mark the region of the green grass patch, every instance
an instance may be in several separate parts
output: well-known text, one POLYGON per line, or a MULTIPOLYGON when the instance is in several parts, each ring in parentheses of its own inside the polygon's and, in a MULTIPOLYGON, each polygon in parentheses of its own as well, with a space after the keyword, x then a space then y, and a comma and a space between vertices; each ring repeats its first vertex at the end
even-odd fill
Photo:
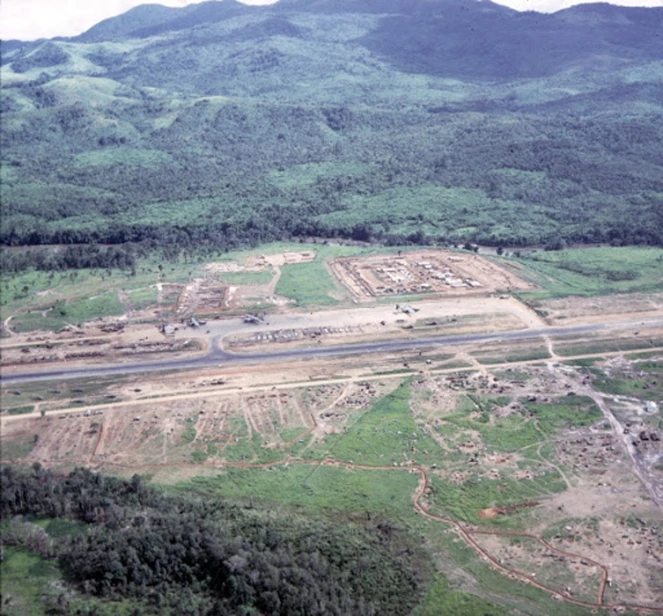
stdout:
POLYGON ((456 360, 454 361, 449 361, 439 365, 434 368, 435 370, 444 371, 458 369, 472 368, 473 364, 462 360, 456 360))
POLYGON ((209 456, 209 454, 205 451, 200 450, 196 450, 191 454, 191 458, 194 463, 202 463, 206 461, 209 456))
POLYGON ((196 439, 197 433, 195 426, 197 421, 197 416, 193 416, 188 418, 185 423, 185 428, 180 438, 183 443, 192 443, 196 439))
POLYGON ((484 421, 481 415, 477 421, 470 417, 471 412, 480 412, 488 410, 480 407, 469 397, 460 397, 455 414, 444 417, 436 428, 442 434, 447 434, 446 425, 451 424, 457 428, 456 435, 462 435, 462 431, 468 429, 478 431, 484 444, 491 449, 508 452, 518 451, 530 446, 542 440, 542 436, 531 421, 526 421, 520 414, 513 414, 500 418, 496 418, 492 421, 484 421))
POLYGON ((572 340, 561 340, 555 343, 555 349, 558 355, 565 357, 579 355, 596 355, 609 352, 620 352, 651 347, 657 347, 663 344, 663 340, 655 338, 651 338, 636 336, 626 338, 598 339, 590 339, 579 342, 572 340))
POLYGON ((211 457, 214 457, 218 456, 219 452, 219 448, 217 444, 212 442, 209 442, 207 446, 207 455, 211 457))
POLYGON ((575 366, 585 368, 594 366, 598 360, 595 358, 580 358, 578 359, 570 360, 565 362, 566 365, 575 366))
POLYGON ((532 361, 543 359, 549 359, 550 355, 547 349, 532 349, 534 350, 509 353, 502 356, 474 354, 471 355, 481 363, 487 365, 495 365, 505 363, 512 363, 532 361))
POLYGON ((596 377, 593 382, 594 388, 602 392, 614 395, 620 395, 639 398, 645 400, 655 401, 660 401, 663 396, 663 384, 659 373, 658 377, 648 374, 641 376, 630 375, 626 377, 618 375, 608 377, 602 370, 594 369, 596 377))
POLYGON ((19 460, 25 458, 31 453, 37 442, 35 439, 36 435, 23 434, 13 439, 4 439, 0 447, 0 453, 2 461, 15 460, 19 460))
POLYGON ((269 269, 252 272, 227 272, 222 274, 222 277, 225 282, 232 285, 265 285, 270 283, 274 276, 274 270, 269 269))
POLYGON ((285 428, 281 431, 279 435, 282 440, 286 442, 290 442, 304 436, 308 433, 308 429, 301 427, 293 427, 291 428, 285 428))
POLYGON ((515 480, 507 477, 502 477, 497 481, 484 480, 476 474, 460 485, 434 477, 431 480, 433 511, 448 515, 458 520, 492 527, 521 528, 535 515, 531 508, 516 509, 505 515, 486 520, 478 516, 479 511, 487 508, 521 504, 539 500, 566 489, 566 485, 557 472, 547 471, 532 478, 515 480))
POLYGON ((231 436, 230 440, 223 448, 219 448, 218 457, 230 462, 270 463, 284 459, 288 454, 288 450, 268 447, 264 446, 263 440, 260 433, 254 432, 250 438, 247 425, 244 416, 236 416, 230 420, 229 425, 231 436))
POLYGON ((643 359, 656 358, 660 358, 662 352, 659 350, 655 351, 651 351, 636 353, 630 353, 626 355, 626 358, 630 360, 637 361, 643 359))
POLYGON ((516 382, 526 382, 530 378, 530 374, 525 370, 514 368, 508 368, 506 369, 495 371, 493 374, 501 380, 506 381, 511 383, 516 382))
POLYGON ((44 529, 51 538, 58 539, 84 533, 88 527, 84 523, 63 518, 46 518, 40 519, 31 520, 34 524, 44 529))
POLYGON ((47 593, 49 584, 61 580, 61 575, 57 565, 25 550, 13 547, 4 547, 3 552, 3 558, 0 562, 0 578, 2 582, 2 615, 7 616, 38 616, 47 613, 42 598, 47 593))
POLYGON ((356 469, 292 463, 288 465, 282 464, 268 469, 247 469, 231 468, 217 477, 199 477, 178 486, 179 490, 187 492, 192 488, 230 498, 245 500, 250 498, 267 503, 276 502, 298 506, 308 509, 324 509, 350 513, 367 511, 384 515, 391 519, 416 518, 411 502, 411 496, 418 484, 418 476, 399 469, 393 471, 356 469))
POLYGON ((281 276, 276 287, 277 294, 293 300, 299 306, 329 305, 338 303, 345 293, 337 286, 322 260, 318 257, 315 261, 308 263, 289 264, 281 267, 281 276))
POLYGON ((20 407, 16 407, 8 409, 7 412, 8 415, 21 415, 30 413, 34 410, 34 406, 22 406, 20 407))
POLYGON ((526 269, 530 277, 545 290, 535 293, 527 293, 528 297, 537 298, 573 295, 591 296, 618 293, 656 291, 660 290, 663 279, 660 249, 644 247, 611 247, 609 248, 592 248, 539 252, 519 261, 526 269))
POLYGON ((447 614, 457 616, 506 616, 510 612, 505 608, 494 604, 482 598, 472 594, 451 589, 447 579, 439 575, 425 597, 423 605, 414 612, 414 616, 439 616, 447 614))
POLYGON ((107 393, 112 386, 127 382, 132 376, 111 376, 107 377, 66 380, 66 382, 40 381, 20 384, 20 386, 4 387, 0 390, 0 407, 4 413, 10 408, 17 406, 28 406, 30 402, 47 400, 52 401, 65 400, 70 398, 93 397, 98 397, 100 402, 102 396, 107 393))
POLYGON ((590 426, 604 418, 603 414, 591 398, 572 395, 560 399, 553 403, 536 403, 526 402, 525 406, 533 414, 541 430, 547 434, 552 435, 563 429, 570 429, 590 426))
POLYGON ((27 332, 40 329, 47 330, 57 330, 67 325, 83 323, 94 318, 113 316, 118 316, 124 314, 125 308, 116 292, 66 302, 59 300, 48 309, 37 313, 22 314, 14 318, 12 322, 12 329, 18 332, 27 332))
POLYGON ((410 461, 420 464, 439 463, 442 457, 438 444, 428 434, 422 426, 416 423, 410 407, 410 384, 407 380, 394 391, 380 399, 341 434, 328 436, 324 447, 334 459, 377 466, 398 465, 410 461))
POLYGON ((128 298, 132 306, 136 310, 141 310, 157 304, 158 302, 158 290, 154 287, 145 288, 139 289, 128 292, 128 298))
POLYGON ((239 440, 228 445, 222 450, 222 457, 229 462, 248 461, 252 461, 255 456, 254 448, 252 442, 247 438, 240 438, 239 440))

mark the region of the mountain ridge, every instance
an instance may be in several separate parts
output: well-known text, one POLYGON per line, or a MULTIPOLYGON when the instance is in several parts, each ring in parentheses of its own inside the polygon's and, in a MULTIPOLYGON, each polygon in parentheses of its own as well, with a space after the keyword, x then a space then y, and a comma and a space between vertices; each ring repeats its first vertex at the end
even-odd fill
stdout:
MULTIPOLYGON (((487 2, 420 1, 407 15, 379 13, 385 3, 371 0, 350 6, 345 0, 290 0, 269 7, 248 7, 227 1, 174 9, 142 8, 96 26, 81 37, 3 46, 2 84, 3 208, 0 243, 132 242, 237 244, 310 235, 378 239, 385 242, 474 241, 503 245, 567 242, 663 243, 663 97, 663 49, 657 36, 663 22, 663 9, 636 10, 599 4, 553 14, 521 13, 487 2)), ((404 2, 391 4, 392 10, 403 10, 404 2)))

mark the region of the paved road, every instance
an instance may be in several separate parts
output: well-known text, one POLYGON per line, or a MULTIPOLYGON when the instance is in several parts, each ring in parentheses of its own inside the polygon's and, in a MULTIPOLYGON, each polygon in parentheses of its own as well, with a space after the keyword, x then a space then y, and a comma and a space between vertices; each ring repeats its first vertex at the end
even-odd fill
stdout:
POLYGON ((543 336, 554 337, 582 335, 611 331, 628 330, 663 327, 663 319, 642 321, 626 320, 614 322, 564 327, 554 327, 505 331, 501 332, 429 337, 425 338, 329 345, 319 345, 315 347, 290 349, 270 352, 235 354, 223 349, 220 337, 213 339, 211 349, 206 355, 190 358, 172 359, 82 367, 71 367, 53 371, 37 370, 0 375, 2 385, 44 380, 57 380, 99 376, 123 375, 163 371, 177 371, 203 367, 224 366, 328 357, 394 352, 435 347, 445 347, 486 342, 535 339, 543 336))

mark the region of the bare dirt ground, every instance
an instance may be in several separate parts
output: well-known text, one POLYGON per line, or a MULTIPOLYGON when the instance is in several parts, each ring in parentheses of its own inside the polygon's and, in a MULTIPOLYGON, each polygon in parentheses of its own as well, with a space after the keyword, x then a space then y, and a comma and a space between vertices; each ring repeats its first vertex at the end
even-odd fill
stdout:
MULTIPOLYGON (((340 434, 378 399, 393 390, 404 378, 399 369, 407 359, 413 379, 412 414, 438 443, 443 456, 436 465, 408 469, 421 475, 420 489, 414 496, 415 508, 423 515, 452 526, 459 536, 497 569, 514 578, 550 591, 561 600, 590 606, 633 607, 659 612, 663 570, 660 529, 663 515, 641 479, 624 440, 622 419, 600 421, 586 428, 561 431, 522 451, 503 451, 486 443, 478 430, 438 430, 459 408, 479 396, 511 401, 491 406, 488 426, 512 417, 520 427, 529 423, 539 430, 535 418, 526 415, 526 402, 544 403, 565 397, 571 390, 612 404, 614 398, 594 391, 588 376, 552 360, 542 365, 526 362, 495 368, 474 363, 466 368, 433 371, 426 356, 409 358, 404 354, 399 357, 378 357, 368 371, 365 358, 292 363, 288 365, 208 370, 198 374, 140 377, 106 387, 103 392, 118 399, 72 410, 70 399, 60 401, 61 412, 43 402, 46 413, 2 418, 3 456, 65 468, 81 465, 118 473, 149 472, 167 482, 216 473, 228 466, 248 467, 282 463, 321 464, 301 459, 310 451, 324 452, 329 435, 340 434), (439 480, 462 486, 477 479, 496 486, 508 480, 542 482, 549 472, 556 472, 566 488, 520 506, 528 508, 527 532, 488 530, 441 515, 429 487, 439 480)), ((496 518, 512 515, 512 509, 497 500, 492 506, 496 518)), ((469 358, 468 347, 445 361, 456 362, 469 358)), ((612 361, 613 369, 625 370, 626 359, 612 361)), ((478 406, 469 416, 477 418, 483 410, 478 406)), ((661 484, 663 478, 653 474, 650 479, 661 484)), ((322 464, 341 464, 328 457, 322 464)))
MULTIPOLYGON (((251 443, 268 450, 285 451, 303 439, 310 445, 324 441, 329 434, 342 431, 351 415, 366 407, 377 397, 385 394, 397 385, 395 378, 377 382, 360 381, 338 383, 327 381, 315 382, 299 387, 257 387, 245 391, 209 391, 198 394, 186 394, 163 397, 156 403, 151 399, 159 389, 141 382, 141 398, 131 402, 110 402, 67 412, 48 411, 45 417, 37 415, 3 423, 2 440, 13 441, 29 437, 34 445, 27 459, 52 466, 69 467, 83 465, 103 466, 107 464, 129 468, 155 464, 173 464, 190 462, 192 453, 211 444, 218 449, 218 456, 223 460, 228 451, 231 460, 235 459, 234 449, 238 451, 239 459, 253 460, 255 453, 251 448, 251 443)), ((135 390, 133 382, 109 389, 119 396, 135 390)))
POLYGON ((358 258, 338 258, 331 263, 331 269, 340 282, 349 290, 358 301, 369 301, 377 297, 395 297, 408 294, 438 294, 506 291, 532 289, 532 285, 520 279, 513 273, 478 255, 462 254, 438 250, 432 251, 428 250, 400 255, 381 255, 358 258))
POLYGON ((362 305, 314 312, 282 306, 278 312, 269 314, 260 325, 247 324, 239 317, 211 319, 199 327, 192 327, 189 320, 173 325, 173 332, 165 336, 159 323, 128 322, 126 318, 98 319, 79 326, 71 326, 60 332, 33 332, 26 334, 17 334, 0 342, 2 367, 68 362, 100 362, 132 356, 157 358, 158 354, 176 355, 204 351, 215 337, 225 339, 230 349, 247 350, 257 347, 264 348, 275 344, 278 348, 323 342, 353 342, 400 337, 414 337, 540 327, 545 323, 535 312, 514 298, 474 296, 424 300, 407 304, 381 303, 370 306, 362 305))
MULTIPOLYGON (((503 312, 482 312, 464 315, 459 312, 447 314, 442 301, 433 306, 416 303, 412 304, 418 311, 407 316, 395 308, 377 309, 370 312, 346 311, 324 315, 328 318, 302 319, 298 322, 306 325, 298 327, 269 328, 265 331, 249 331, 227 337, 224 342, 227 349, 248 352, 274 345, 280 348, 293 348, 318 344, 350 343, 376 340, 413 339, 441 335, 454 335, 494 331, 504 331, 527 328, 534 321, 527 312, 522 313, 505 304, 477 303, 478 309, 505 308, 503 312)), ((274 318, 269 323, 274 326, 274 318)))
POLYGON ((608 315, 629 315, 636 319, 640 316, 645 317, 663 311, 663 293, 650 293, 642 294, 635 293, 590 298, 576 297, 571 297, 555 299, 537 300, 534 304, 537 309, 546 312, 546 322, 557 325, 581 322, 589 322, 604 319, 608 315))
POLYGON ((175 353, 179 356, 201 352, 207 348, 207 341, 184 335, 177 338, 164 336, 155 325, 133 325, 125 326, 123 322, 113 324, 92 324, 82 327, 71 327, 60 333, 40 332, 15 336, 0 347, 0 366, 18 366, 54 363, 100 363, 127 358, 148 358, 155 359, 167 357, 175 353))

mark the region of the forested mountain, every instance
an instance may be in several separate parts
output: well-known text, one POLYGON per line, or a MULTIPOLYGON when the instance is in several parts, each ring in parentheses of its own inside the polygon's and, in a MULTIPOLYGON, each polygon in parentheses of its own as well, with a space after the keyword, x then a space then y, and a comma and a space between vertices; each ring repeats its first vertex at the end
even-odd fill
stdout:
POLYGON ((147 4, 101 23, 76 38, 22 43, 10 40, 2 46, 2 244, 152 242, 173 248, 209 243, 220 246, 309 235, 374 239, 392 243, 474 241, 499 245, 572 242, 663 243, 663 8, 626 8, 604 4, 580 5, 554 14, 522 13, 483 0, 282 0, 273 6, 253 7, 225 0, 176 9, 147 4))

